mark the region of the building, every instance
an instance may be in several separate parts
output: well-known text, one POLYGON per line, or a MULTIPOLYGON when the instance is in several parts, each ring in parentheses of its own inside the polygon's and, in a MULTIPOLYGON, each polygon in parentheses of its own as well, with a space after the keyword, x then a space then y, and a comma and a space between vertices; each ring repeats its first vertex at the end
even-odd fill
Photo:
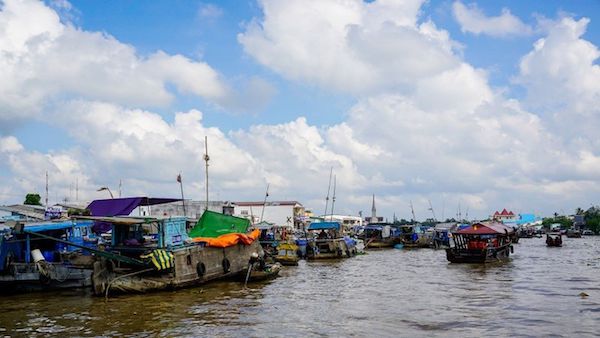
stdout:
MULTIPOLYGON (((166 216, 184 216, 183 204, 181 200, 172 202, 147 206, 141 205, 131 213, 132 215, 149 216, 155 217, 166 216)), ((185 216, 192 218, 199 219, 207 208, 206 201, 201 201, 185 200, 185 216)), ((221 213, 224 211, 223 207, 230 204, 229 202, 219 201, 209 201, 208 206, 208 210, 221 213)))
POLYGON ((365 217, 365 222, 370 223, 380 223, 384 221, 383 217, 377 217, 376 212, 375 200, 375 196, 373 194, 372 207, 371 212, 371 216, 369 217, 365 217))
POLYGON ((294 201, 275 201, 271 202, 233 202, 234 212, 235 216, 247 218, 253 223, 264 221, 275 224, 280 226, 284 226, 288 225, 292 226, 296 229, 303 229, 306 224, 305 210, 301 203, 294 201))
POLYGON ((364 225, 362 217, 358 216, 342 215, 328 215, 320 218, 327 222, 332 221, 341 223, 345 231, 351 231, 354 227, 364 225))
POLYGON ((512 220, 516 219, 516 215, 511 211, 507 211, 507 209, 505 208, 500 212, 496 211, 492 216, 491 218, 498 221, 502 222, 508 220, 512 220))

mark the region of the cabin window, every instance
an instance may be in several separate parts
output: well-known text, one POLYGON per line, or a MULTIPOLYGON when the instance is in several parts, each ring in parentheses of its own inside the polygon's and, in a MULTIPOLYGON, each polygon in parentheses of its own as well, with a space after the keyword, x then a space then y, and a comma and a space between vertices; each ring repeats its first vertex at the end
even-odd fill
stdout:
POLYGON ((187 265, 192 265, 192 260, 191 255, 187 255, 186 259, 187 263, 187 265))
POLYGON ((242 210, 241 213, 241 215, 246 215, 247 216, 248 215, 248 211, 246 210, 242 210))

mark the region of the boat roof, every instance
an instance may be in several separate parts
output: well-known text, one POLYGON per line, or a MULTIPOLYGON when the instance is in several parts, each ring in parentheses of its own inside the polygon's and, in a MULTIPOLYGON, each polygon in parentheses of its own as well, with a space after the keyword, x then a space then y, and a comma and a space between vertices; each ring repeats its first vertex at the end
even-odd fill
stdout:
POLYGON ((122 217, 112 216, 76 216, 75 219, 81 219, 90 220, 115 224, 125 225, 142 224, 146 223, 157 222, 168 218, 144 217, 126 217, 120 216, 122 217))
POLYGON ((137 197, 129 197, 127 198, 101 199, 92 201, 87 207, 93 216, 110 216, 129 215, 133 210, 139 206, 147 206, 181 201, 181 199, 169 198, 159 198, 137 197))
POLYGON ((338 222, 317 222, 315 223, 311 223, 308 228, 308 230, 326 230, 331 229, 340 230, 342 225, 338 222))
POLYGON ((455 234, 474 235, 489 235, 506 234, 514 232, 515 230, 500 223, 493 223, 475 223, 463 229, 454 232, 455 234))
POLYGON ((73 227, 77 225, 90 225, 93 223, 88 221, 79 222, 71 220, 64 220, 66 221, 56 222, 29 223, 25 223, 23 229, 30 232, 39 232, 55 230, 59 230, 68 229, 73 227))

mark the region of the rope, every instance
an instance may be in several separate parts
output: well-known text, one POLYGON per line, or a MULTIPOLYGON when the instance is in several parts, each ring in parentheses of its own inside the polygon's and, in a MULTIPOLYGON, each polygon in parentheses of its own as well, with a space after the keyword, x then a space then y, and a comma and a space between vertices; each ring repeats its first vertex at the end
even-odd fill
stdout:
POLYGON ((108 299, 108 296, 109 290, 113 282, 114 282, 119 279, 132 276, 146 272, 148 272, 154 270, 154 268, 149 268, 144 270, 133 272, 135 273, 131 273, 119 276, 116 277, 109 282, 106 288, 105 297, 105 301, 109 300, 108 299))

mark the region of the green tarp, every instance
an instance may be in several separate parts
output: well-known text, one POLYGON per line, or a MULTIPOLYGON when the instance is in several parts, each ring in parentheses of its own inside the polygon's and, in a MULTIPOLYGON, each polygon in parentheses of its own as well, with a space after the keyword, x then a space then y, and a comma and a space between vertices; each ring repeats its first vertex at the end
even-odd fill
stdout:
POLYGON ((222 235, 232 233, 246 233, 251 222, 247 219, 226 215, 219 213, 206 210, 194 227, 190 231, 189 236, 193 238, 200 237, 206 237, 215 238, 222 235))

